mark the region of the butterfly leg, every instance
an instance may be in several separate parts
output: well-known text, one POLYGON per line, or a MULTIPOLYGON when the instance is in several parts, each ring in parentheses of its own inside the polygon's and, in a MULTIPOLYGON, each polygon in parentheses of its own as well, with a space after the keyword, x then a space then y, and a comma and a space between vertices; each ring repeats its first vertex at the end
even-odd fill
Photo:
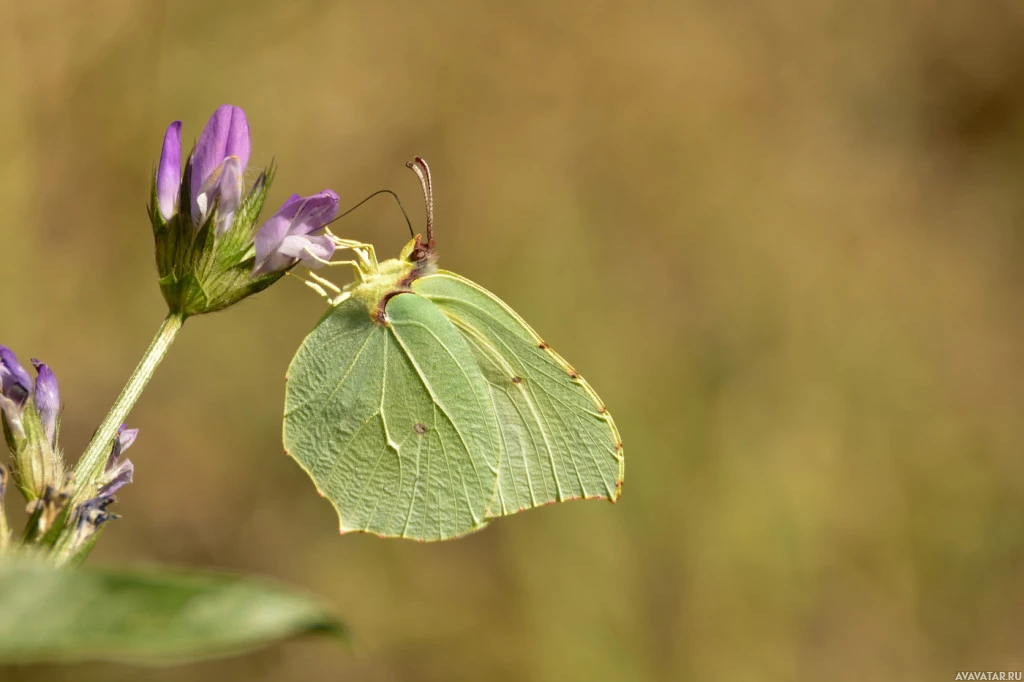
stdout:
POLYGON ((306 279, 292 272, 287 273, 301 281, 322 296, 327 301, 329 305, 335 306, 343 302, 349 298, 352 293, 344 291, 332 282, 310 271, 306 272, 311 279, 306 279))
POLYGON ((307 274, 309 278, 320 286, 334 292, 335 295, 343 293, 343 290, 326 278, 322 277, 311 271, 308 271, 307 274))
POLYGON ((307 248, 305 251, 308 256, 322 265, 329 266, 337 266, 350 265, 354 268, 356 276, 361 282, 365 281, 363 267, 363 263, 352 260, 347 260, 337 261, 325 259, 317 255, 307 248))
POLYGON ((298 275, 296 275, 292 272, 287 273, 297 278, 304 284, 308 286, 323 297, 330 303, 333 297, 321 286, 315 282, 305 279, 298 275))
POLYGON ((329 228, 325 228, 324 232, 335 244, 339 248, 352 250, 365 268, 370 273, 375 274, 379 273, 379 264, 372 244, 364 243, 353 240, 343 239, 332 233, 329 228))
POLYGON ((344 291, 335 284, 311 271, 307 275, 314 281, 306 283, 312 286, 315 282, 321 289, 325 288, 335 292, 335 296, 326 295, 329 304, 335 306, 346 300, 350 297, 351 293, 344 291))

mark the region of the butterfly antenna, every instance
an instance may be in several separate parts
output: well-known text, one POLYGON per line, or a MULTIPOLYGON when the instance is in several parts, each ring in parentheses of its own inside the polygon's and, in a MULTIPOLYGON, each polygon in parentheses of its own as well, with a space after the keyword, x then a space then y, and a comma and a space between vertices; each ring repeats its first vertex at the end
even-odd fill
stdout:
POLYGON ((383 189, 375 192, 366 197, 350 208, 339 215, 328 223, 328 225, 339 220, 355 210, 371 199, 381 194, 390 194, 394 199, 398 205, 403 215, 411 236, 414 236, 412 225, 408 215, 400 199, 396 193, 389 189, 383 189))
POLYGON ((422 158, 418 156, 411 161, 405 164, 416 173, 420 181, 424 196, 426 211, 426 223, 427 243, 429 249, 433 244, 433 196, 430 170, 426 161, 422 158))

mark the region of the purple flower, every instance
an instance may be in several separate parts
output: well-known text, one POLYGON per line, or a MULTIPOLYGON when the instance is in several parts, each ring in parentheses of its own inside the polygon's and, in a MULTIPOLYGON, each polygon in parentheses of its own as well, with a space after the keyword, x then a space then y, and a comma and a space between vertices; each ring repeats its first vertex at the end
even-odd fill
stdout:
POLYGON ((127 429, 124 423, 119 428, 117 436, 113 443, 103 477, 104 482, 98 492, 98 497, 109 497, 120 488, 133 481, 134 465, 129 459, 120 460, 122 453, 130 447, 138 435, 138 429, 127 429))
POLYGON ((5 346, 0 345, 0 409, 11 432, 18 438, 24 438, 24 430, 22 424, 22 417, 25 405, 31 393, 32 387, 31 378, 25 369, 21 366, 13 352, 5 346))
POLYGON ((181 121, 174 121, 169 125, 165 134, 157 173, 156 182, 158 209, 164 220, 170 220, 175 212, 177 206, 181 181, 181 121))
POLYGON ((209 118, 191 154, 184 160, 181 149, 181 123, 175 120, 165 132, 160 159, 153 180, 150 214, 156 245, 156 259, 161 291, 172 313, 186 317, 218 311, 270 286, 302 259, 311 268, 334 255, 335 243, 320 231, 338 212, 338 196, 328 189, 310 197, 292 196, 259 230, 255 229, 274 175, 273 164, 262 170, 245 196, 243 181, 251 153, 250 132, 245 113, 238 107, 223 104, 209 118))
POLYGON ((242 108, 222 104, 212 115, 201 134, 191 160, 191 185, 190 189, 192 217, 197 226, 205 222, 214 203, 218 201, 218 218, 215 228, 217 235, 223 234, 230 226, 233 215, 241 200, 242 190, 242 178, 248 163, 251 149, 248 123, 242 108))
POLYGON ((31 361, 37 372, 37 378, 35 384, 35 403, 48 440, 53 447, 56 443, 57 421, 60 408, 59 392, 56 378, 47 365, 34 358, 31 361))
POLYGON ((88 547, 87 543, 94 537, 99 527, 108 521, 121 518, 116 514, 106 510, 114 501, 114 497, 109 496, 100 496, 87 500, 76 507, 74 518, 74 531, 72 535, 68 551, 74 556, 88 547))
POLYGON ((327 260, 333 255, 335 245, 328 236, 311 234, 320 230, 336 216, 340 197, 330 189, 309 197, 291 196, 278 211, 262 225, 255 237, 255 265, 253 274, 258 275, 282 271, 302 260, 309 267, 318 267, 320 263, 317 258, 327 260))
POLYGON ((21 366, 13 352, 5 346, 0 345, 0 391, 4 396, 20 405, 24 404, 31 393, 32 383, 28 372, 21 366))

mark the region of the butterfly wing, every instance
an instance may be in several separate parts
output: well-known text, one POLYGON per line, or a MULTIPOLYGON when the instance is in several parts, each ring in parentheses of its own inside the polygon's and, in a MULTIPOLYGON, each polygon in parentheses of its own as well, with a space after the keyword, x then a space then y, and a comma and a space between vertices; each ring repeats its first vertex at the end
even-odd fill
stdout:
POLYGON ((488 387, 490 407, 497 418, 502 453, 497 492, 486 512, 491 518, 546 504, 573 499, 603 498, 613 501, 618 497, 625 472, 621 440, 611 415, 595 392, 564 359, 552 350, 514 311, 487 290, 454 273, 441 271, 413 282, 412 290, 434 303, 460 332, 475 358, 488 387))
POLYGON ((444 540, 471 532, 487 524, 488 508, 497 484, 499 459, 498 432, 490 392, 469 345, 444 314, 429 299, 405 293, 388 300, 386 325, 373 322, 364 304, 350 299, 329 312, 303 343, 288 369, 284 426, 285 449, 312 477, 319 491, 332 502, 338 513, 342 532, 357 531, 422 540, 444 540))

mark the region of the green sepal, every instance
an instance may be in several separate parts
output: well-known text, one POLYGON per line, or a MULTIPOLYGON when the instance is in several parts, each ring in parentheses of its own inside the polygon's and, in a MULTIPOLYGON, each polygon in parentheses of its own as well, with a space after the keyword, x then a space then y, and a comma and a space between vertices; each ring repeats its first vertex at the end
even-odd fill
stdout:
POLYGON ((190 272, 194 274, 198 282, 203 282, 208 279, 216 263, 217 237, 215 231, 215 222, 219 201, 213 203, 213 205, 208 218, 198 231, 195 236, 191 251, 190 272))
POLYGON ((229 229, 224 235, 217 236, 215 227, 218 204, 214 204, 206 221, 196 229, 191 218, 190 178, 191 163, 186 165, 180 191, 177 213, 168 221, 164 221, 156 207, 155 173, 151 189, 150 219, 153 226, 160 288, 171 313, 185 317, 219 311, 273 284, 286 273, 282 272, 253 276, 255 250, 253 242, 258 219, 275 173, 273 163, 266 168, 236 211, 229 229))
MULTIPOLYGON (((62 456, 49 442, 34 400, 30 399, 25 405, 21 423, 25 435, 23 439, 11 436, 12 472, 15 483, 27 502, 32 502, 42 496, 48 485, 58 489, 63 486, 65 473, 62 456)), ((5 436, 9 432, 5 427, 5 436)))
POLYGON ((10 429, 6 419, 0 418, 0 423, 2 423, 3 432, 6 444, 7 444, 9 449, 13 452, 17 449, 19 440, 10 429))
POLYGON ((149 215, 151 224, 153 228, 157 251, 161 250, 160 241, 166 240, 168 229, 167 222, 160 212, 158 203, 157 182, 157 169, 155 166, 151 175, 151 183, 150 198, 147 207, 147 211, 149 215))
POLYGON ((218 260, 227 267, 254 256, 254 240, 257 222, 277 168, 271 163, 259 176, 248 194, 242 201, 236 212, 230 228, 222 238, 222 242, 218 249, 218 260))

